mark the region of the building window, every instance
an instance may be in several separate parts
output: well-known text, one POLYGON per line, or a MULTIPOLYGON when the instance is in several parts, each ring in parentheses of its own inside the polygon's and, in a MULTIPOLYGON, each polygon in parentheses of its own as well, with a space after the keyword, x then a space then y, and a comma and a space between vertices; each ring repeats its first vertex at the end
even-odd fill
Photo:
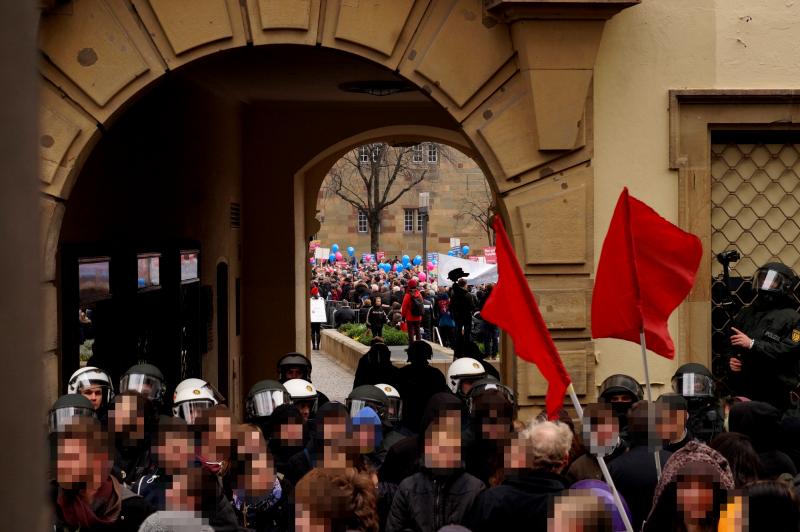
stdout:
POLYGON ((368 222, 366 213, 363 211, 359 211, 357 221, 357 231, 360 233, 368 233, 368 222))
POLYGON ((423 230, 423 216, 419 211, 417 208, 416 212, 417 228, 417 232, 422 232, 423 230))
POLYGON ((414 228, 414 221, 416 209, 404 209, 404 232, 409 233, 413 232, 414 228))
POLYGON ((418 144, 414 146, 413 147, 413 156, 412 161, 415 163, 422 163, 423 161, 423 146, 422 144, 418 144))
POLYGON ((359 161, 362 163, 368 163, 370 160, 370 146, 366 145, 359 147, 359 161))
POLYGON ((438 163, 438 145, 433 143, 429 143, 427 152, 428 154, 428 163, 438 163))

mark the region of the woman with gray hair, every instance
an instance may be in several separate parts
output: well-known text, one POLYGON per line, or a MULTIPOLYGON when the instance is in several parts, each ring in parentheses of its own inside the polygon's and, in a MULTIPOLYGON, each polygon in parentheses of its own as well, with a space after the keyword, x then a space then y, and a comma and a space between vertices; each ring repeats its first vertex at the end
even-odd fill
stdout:
POLYGON ((475 532, 518 529, 518 523, 526 523, 526 530, 547 530, 548 509, 552 506, 552 499, 567 488, 567 480, 560 475, 568 461, 572 440, 572 432, 566 424, 556 421, 532 421, 509 445, 505 452, 506 463, 503 484, 484 491, 477 499, 465 524, 475 532))

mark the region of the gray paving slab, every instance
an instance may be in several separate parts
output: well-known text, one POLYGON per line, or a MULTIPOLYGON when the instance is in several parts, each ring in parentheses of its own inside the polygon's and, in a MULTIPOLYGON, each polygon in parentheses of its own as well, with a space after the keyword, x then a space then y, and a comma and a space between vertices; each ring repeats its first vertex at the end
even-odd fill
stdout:
POLYGON ((322 351, 312 351, 311 358, 313 367, 312 374, 313 384, 332 401, 338 401, 343 403, 345 399, 352 389, 354 374, 322 351))

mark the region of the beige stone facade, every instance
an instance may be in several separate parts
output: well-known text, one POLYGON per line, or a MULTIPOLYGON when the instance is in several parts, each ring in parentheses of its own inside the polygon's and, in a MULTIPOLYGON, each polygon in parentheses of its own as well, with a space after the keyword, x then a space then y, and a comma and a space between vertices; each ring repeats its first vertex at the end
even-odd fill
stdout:
MULTIPOLYGON (((201 282, 214 294, 229 293, 231 341, 223 354, 216 343, 218 323, 212 322, 202 370, 211 381, 228 380, 236 408, 244 388, 274 373, 274 361, 288 350, 308 351, 306 292, 309 237, 322 232, 315 218, 321 183, 334 162, 354 147, 369 142, 412 143, 433 141, 451 145, 472 158, 488 178, 516 250, 580 397, 591 400, 601 379, 614 372, 644 377, 637 345, 591 338, 591 287, 599 251, 617 198, 623 186, 671 220, 701 236, 705 251, 697 286, 669 323, 679 351, 674 362, 652 356, 651 372, 657 391, 666 386, 677 365, 688 360, 710 363, 712 247, 712 138, 722 129, 745 130, 756 145, 765 133, 800 128, 797 106, 800 9, 796 2, 732 0, 489 0, 378 0, 367 2, 304 0, 75 0, 55 3, 40 16, 40 171, 44 364, 49 398, 63 388, 65 328, 71 327, 60 263, 63 246, 98 239, 131 248, 166 237, 192 239, 201 245, 201 282), (342 83, 376 81, 404 82, 410 90, 380 97, 342 91, 342 83), (214 272, 221 262, 230 266, 230 287, 221 293, 214 272), (229 221, 230 204, 241 205, 241 226, 229 221), (92 204, 112 203, 93 218, 92 204), (148 223, 139 225, 136 213, 148 213, 148 223), (82 234, 82 223, 99 226, 82 234)), ((523 405, 541 404, 543 384, 534 367, 517 361, 504 367, 505 378, 516 385, 523 405)), ((513 362, 511 342, 504 342, 504 354, 513 362)))
MULTIPOLYGON (((427 172, 424 180, 383 211, 381 221, 382 227, 379 250, 385 252, 387 257, 408 255, 412 257, 422 254, 421 219, 419 215, 419 193, 428 192, 430 196, 427 246, 428 252, 447 253, 451 237, 459 238, 461 246, 468 245, 473 255, 482 255, 482 249, 490 244, 483 226, 469 216, 473 204, 477 207, 490 206, 494 203, 493 194, 482 171, 476 162, 457 150, 444 146, 434 145, 438 154, 433 163, 428 163, 428 152, 430 144, 425 143, 419 170, 427 172)), ((357 209, 329 190, 331 176, 327 176, 320 189, 317 202, 317 218, 320 222, 320 230, 315 236, 324 248, 338 242, 343 251, 349 246, 355 247, 357 256, 370 252, 370 235, 364 221, 359 230, 357 209)))

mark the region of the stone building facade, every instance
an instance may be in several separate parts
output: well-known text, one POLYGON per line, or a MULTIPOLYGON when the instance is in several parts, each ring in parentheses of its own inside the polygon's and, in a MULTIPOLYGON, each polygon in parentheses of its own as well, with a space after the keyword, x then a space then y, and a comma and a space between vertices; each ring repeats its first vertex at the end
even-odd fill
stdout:
MULTIPOLYGON (((468 245, 471 249, 470 254, 481 255, 483 247, 490 245, 487 232, 468 214, 479 208, 493 204, 493 194, 478 164, 460 151, 433 143, 420 144, 420 161, 412 164, 427 172, 424 179, 382 212, 381 221, 380 251, 384 251, 387 257, 422 254, 422 220, 419 214, 419 193, 429 192, 430 198, 427 244, 428 252, 447 253, 451 237, 459 238, 461 246, 468 245)), ((317 203, 317 219, 320 223, 320 230, 315 236, 325 248, 337 242, 343 250, 350 246, 354 247, 358 256, 370 252, 370 236, 365 218, 356 208, 331 191, 331 175, 328 175, 320 188, 317 203)), ((403 184, 393 187, 398 191, 403 184)))

